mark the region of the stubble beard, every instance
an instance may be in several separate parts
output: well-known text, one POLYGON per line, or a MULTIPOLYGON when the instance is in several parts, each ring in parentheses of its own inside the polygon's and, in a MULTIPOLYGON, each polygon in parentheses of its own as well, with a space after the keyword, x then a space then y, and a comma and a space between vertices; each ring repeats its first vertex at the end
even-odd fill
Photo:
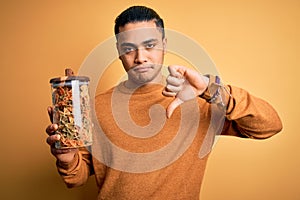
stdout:
POLYGON ((135 73, 134 68, 129 70, 127 73, 128 73, 128 80, 137 86, 141 86, 152 82, 155 82, 156 79, 158 79, 161 73, 162 64, 152 64, 150 67, 149 71, 140 73, 141 72, 136 72, 135 73))

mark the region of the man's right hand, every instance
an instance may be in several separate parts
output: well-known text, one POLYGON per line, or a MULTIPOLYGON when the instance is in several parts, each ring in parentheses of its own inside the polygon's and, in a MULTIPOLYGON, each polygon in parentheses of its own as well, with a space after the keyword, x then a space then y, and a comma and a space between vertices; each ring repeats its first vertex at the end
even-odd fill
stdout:
MULTIPOLYGON (((47 139, 48 140, 46 140, 50 147, 51 153, 55 156, 58 161, 62 163, 67 164, 73 161, 74 158, 76 153, 78 152, 78 150, 77 148, 67 149, 59 149, 55 148, 55 142, 59 141, 60 139, 60 135, 56 134, 55 133, 58 128, 58 125, 52 123, 53 124, 49 125, 46 129, 47 134, 49 135, 47 139)), ((53 111, 52 107, 48 107, 48 109, 47 109, 50 119, 51 123, 52 122, 53 111)))

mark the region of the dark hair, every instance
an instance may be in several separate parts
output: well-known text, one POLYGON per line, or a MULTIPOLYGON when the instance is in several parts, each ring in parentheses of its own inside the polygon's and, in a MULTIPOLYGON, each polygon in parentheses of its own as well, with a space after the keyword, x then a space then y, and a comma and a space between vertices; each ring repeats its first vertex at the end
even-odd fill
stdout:
POLYGON ((144 6, 133 6, 131 7, 130 7, 121 13, 115 20, 115 22, 114 31, 116 36, 119 32, 119 27, 125 26, 126 24, 131 23, 147 21, 152 21, 153 19, 156 25, 162 33, 162 37, 165 38, 164 25, 163 19, 152 9, 144 6))

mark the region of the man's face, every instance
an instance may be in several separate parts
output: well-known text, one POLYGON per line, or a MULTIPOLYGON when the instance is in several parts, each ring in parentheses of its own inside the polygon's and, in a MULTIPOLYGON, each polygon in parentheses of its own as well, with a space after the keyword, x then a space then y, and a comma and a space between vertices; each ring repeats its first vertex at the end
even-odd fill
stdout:
POLYGON ((147 83, 154 82, 158 82, 161 78, 161 68, 163 63, 164 55, 166 52, 166 39, 162 39, 162 33, 157 27, 154 21, 147 21, 143 22, 129 23, 122 27, 119 27, 120 32, 117 37, 117 48, 119 53, 119 57, 123 64, 123 66, 126 71, 128 75, 128 80, 131 84, 140 85, 147 83))

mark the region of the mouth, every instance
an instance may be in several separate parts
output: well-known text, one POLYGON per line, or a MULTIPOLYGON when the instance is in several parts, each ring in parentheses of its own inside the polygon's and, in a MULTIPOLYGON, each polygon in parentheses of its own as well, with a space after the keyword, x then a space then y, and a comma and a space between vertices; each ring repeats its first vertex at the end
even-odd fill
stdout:
POLYGON ((132 70, 135 72, 142 73, 147 72, 152 69, 154 68, 150 66, 139 65, 139 66, 134 67, 132 70))

